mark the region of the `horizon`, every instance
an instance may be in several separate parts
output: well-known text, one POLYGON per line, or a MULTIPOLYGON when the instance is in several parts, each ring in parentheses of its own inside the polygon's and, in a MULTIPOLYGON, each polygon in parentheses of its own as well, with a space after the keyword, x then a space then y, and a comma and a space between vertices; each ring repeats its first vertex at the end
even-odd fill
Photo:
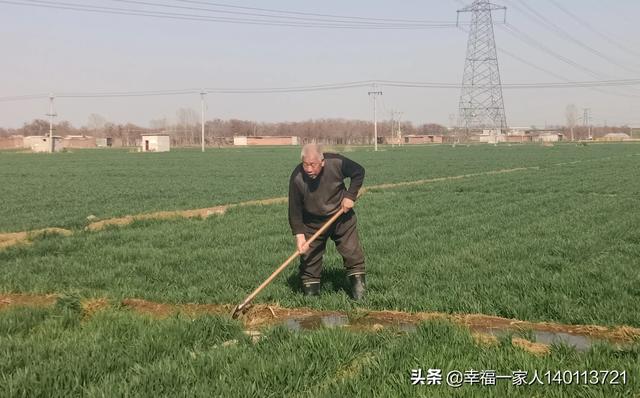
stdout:
MULTIPOLYGON (((448 127, 455 125, 468 33, 454 27, 415 29, 360 29, 257 25, 168 19, 33 7, 2 3, 0 41, 9 52, 0 70, 5 78, 0 83, 0 97, 70 93, 91 94, 118 91, 130 92, 189 89, 194 92, 163 96, 103 98, 55 98, 56 122, 67 120, 75 126, 87 125, 90 114, 96 114, 115 124, 133 123, 142 127, 165 117, 172 124, 181 108, 200 113, 200 89, 238 90, 293 87, 384 80, 439 84, 443 87, 382 87, 383 95, 378 96, 378 121, 390 120, 391 112, 402 112, 401 119, 417 124, 433 123, 448 127)), ((640 87, 636 83, 615 87, 508 88, 507 85, 628 80, 640 78, 640 29, 628 15, 639 15, 640 3, 627 0, 620 0, 606 5, 595 1, 563 1, 561 9, 551 0, 533 3, 520 0, 496 2, 507 7, 507 25, 501 25, 502 13, 494 13, 494 26, 508 126, 564 126, 566 105, 575 104, 580 118, 585 107, 591 110, 591 125, 640 126, 640 87), (564 39, 554 26, 574 35, 564 39), (562 55, 585 70, 572 65, 558 57, 562 55), (532 38, 535 45, 527 45, 526 37, 532 38)), ((372 100, 368 94, 372 87, 362 85, 307 92, 207 93, 206 120, 248 120, 260 123, 297 122, 322 119, 372 120, 372 100)), ((408 0, 401 5, 380 1, 329 2, 313 6, 287 0, 271 1, 269 6, 282 11, 279 18, 297 13, 336 14, 353 18, 413 19, 455 22, 456 12, 470 2, 455 1, 445 2, 408 0)), ((4 128, 19 128, 35 119, 46 119, 50 102, 45 98, 0 102, 0 122, 4 128)), ((250 1, 226 5, 226 12, 252 7, 250 1)), ((169 12, 175 3, 163 3, 145 9, 169 12)), ((112 2, 94 0, 84 5, 115 6, 112 2)), ((200 15, 223 15, 200 10, 200 15)))

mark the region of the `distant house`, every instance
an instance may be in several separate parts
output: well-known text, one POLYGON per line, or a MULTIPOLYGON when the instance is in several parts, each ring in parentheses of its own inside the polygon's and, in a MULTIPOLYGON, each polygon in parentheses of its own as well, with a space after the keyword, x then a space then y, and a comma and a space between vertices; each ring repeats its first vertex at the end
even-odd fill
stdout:
POLYGON ((479 134, 472 135, 470 140, 479 142, 492 144, 503 143, 521 143, 533 141, 533 137, 526 128, 516 127, 515 128, 511 128, 507 131, 500 129, 485 129, 479 134))
POLYGON ((96 138, 96 147, 102 148, 105 147, 111 147, 114 145, 113 142, 113 138, 111 137, 108 137, 104 138, 96 138))
POLYGON ((168 134, 142 134, 141 139, 141 152, 166 152, 170 151, 170 138, 168 134))
POLYGON ((63 138, 64 148, 96 148, 96 138, 91 136, 77 135, 68 135, 63 138))
POLYGON ((299 145, 299 140, 297 136, 234 136, 234 145, 239 146, 257 146, 261 145, 264 146, 293 145, 299 145))
POLYGON ((560 133, 556 133, 548 132, 547 133, 543 133, 538 135, 534 138, 535 141, 540 142, 558 142, 563 140, 564 139, 564 135, 560 133))
POLYGON ((505 142, 513 143, 530 142, 532 141, 532 136, 524 134, 520 134, 516 135, 514 134, 512 135, 506 135, 505 138, 505 142))
POLYGON ((506 137, 508 137, 504 134, 480 134, 475 137, 480 142, 487 143, 491 143, 493 144, 501 142, 506 142, 506 137))
POLYGON ((628 134, 624 133, 609 133, 604 136, 598 139, 600 141, 621 141, 628 140, 631 138, 628 134))
POLYGON ((443 143, 445 138, 441 135, 404 135, 403 138, 404 144, 417 144, 438 143, 443 143))
POLYGON ((379 144, 399 145, 403 143, 403 139, 400 137, 396 135, 397 136, 390 136, 378 137, 379 144))
POLYGON ((14 149, 23 148, 24 146, 24 137, 21 135, 11 135, 13 136, 4 137, 0 137, 0 149, 14 149))
MULTIPOLYGON (((34 152, 50 152, 50 143, 49 136, 25 136, 24 139, 24 147, 30 149, 34 152)), ((59 152, 64 149, 63 138, 59 136, 53 136, 53 140, 54 152, 59 152)))

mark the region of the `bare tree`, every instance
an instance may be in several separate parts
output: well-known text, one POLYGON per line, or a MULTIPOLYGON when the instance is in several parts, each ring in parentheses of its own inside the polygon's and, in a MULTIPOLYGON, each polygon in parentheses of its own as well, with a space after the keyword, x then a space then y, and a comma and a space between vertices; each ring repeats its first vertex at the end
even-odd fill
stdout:
POLYGON ((166 118, 162 118, 160 119, 154 119, 149 122, 149 127, 153 130, 166 131, 168 128, 168 122, 166 118))
POLYGON ((198 114, 194 109, 188 108, 181 108, 176 111, 177 121, 177 126, 180 131, 179 136, 184 136, 187 140, 187 144, 192 145, 196 144, 196 131, 199 124, 199 118, 198 114))
POLYGON ((93 131, 94 135, 99 136, 97 135, 103 134, 105 125, 108 123, 107 119, 102 116, 98 114, 93 113, 89 115, 87 125, 88 129, 93 131))
POLYGON ((45 120, 41 119, 35 119, 29 123, 24 123, 23 127, 18 129, 18 134, 26 136, 37 135, 45 135, 49 130, 49 122, 45 120))
POLYGON ((578 111, 576 106, 573 104, 569 104, 566 108, 565 113, 567 124, 567 126, 570 130, 571 137, 571 141, 575 140, 574 139, 574 128, 576 124, 577 120, 578 111))

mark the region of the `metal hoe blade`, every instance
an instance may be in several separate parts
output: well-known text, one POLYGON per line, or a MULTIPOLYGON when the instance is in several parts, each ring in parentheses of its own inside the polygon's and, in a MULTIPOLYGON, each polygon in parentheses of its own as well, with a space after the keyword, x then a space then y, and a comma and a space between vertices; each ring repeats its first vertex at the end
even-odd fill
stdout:
MULTIPOLYGON (((236 306, 231 314, 233 319, 237 319, 242 314, 246 307, 261 290, 262 290, 280 273, 294 260, 301 254, 297 249, 293 254, 272 273, 265 281, 248 296, 247 296, 243 302, 236 306)), ((316 233, 307 240, 307 243, 311 243, 342 215, 343 213, 342 209, 341 209, 333 215, 316 233)))

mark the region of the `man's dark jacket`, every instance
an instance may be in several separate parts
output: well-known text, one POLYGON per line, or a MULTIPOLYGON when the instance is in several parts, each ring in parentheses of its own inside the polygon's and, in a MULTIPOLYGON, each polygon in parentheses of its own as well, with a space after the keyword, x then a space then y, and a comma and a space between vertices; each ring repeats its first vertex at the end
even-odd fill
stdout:
POLYGON ((342 200, 346 197, 355 201, 364 179, 365 171, 361 165, 339 154, 324 153, 325 164, 319 175, 314 179, 310 178, 304 171, 302 163, 296 167, 290 177, 289 190, 289 221, 293 235, 305 233, 305 223, 322 221, 336 212, 340 208, 342 200), (350 178, 350 185, 348 190, 344 183, 344 178, 350 178))

